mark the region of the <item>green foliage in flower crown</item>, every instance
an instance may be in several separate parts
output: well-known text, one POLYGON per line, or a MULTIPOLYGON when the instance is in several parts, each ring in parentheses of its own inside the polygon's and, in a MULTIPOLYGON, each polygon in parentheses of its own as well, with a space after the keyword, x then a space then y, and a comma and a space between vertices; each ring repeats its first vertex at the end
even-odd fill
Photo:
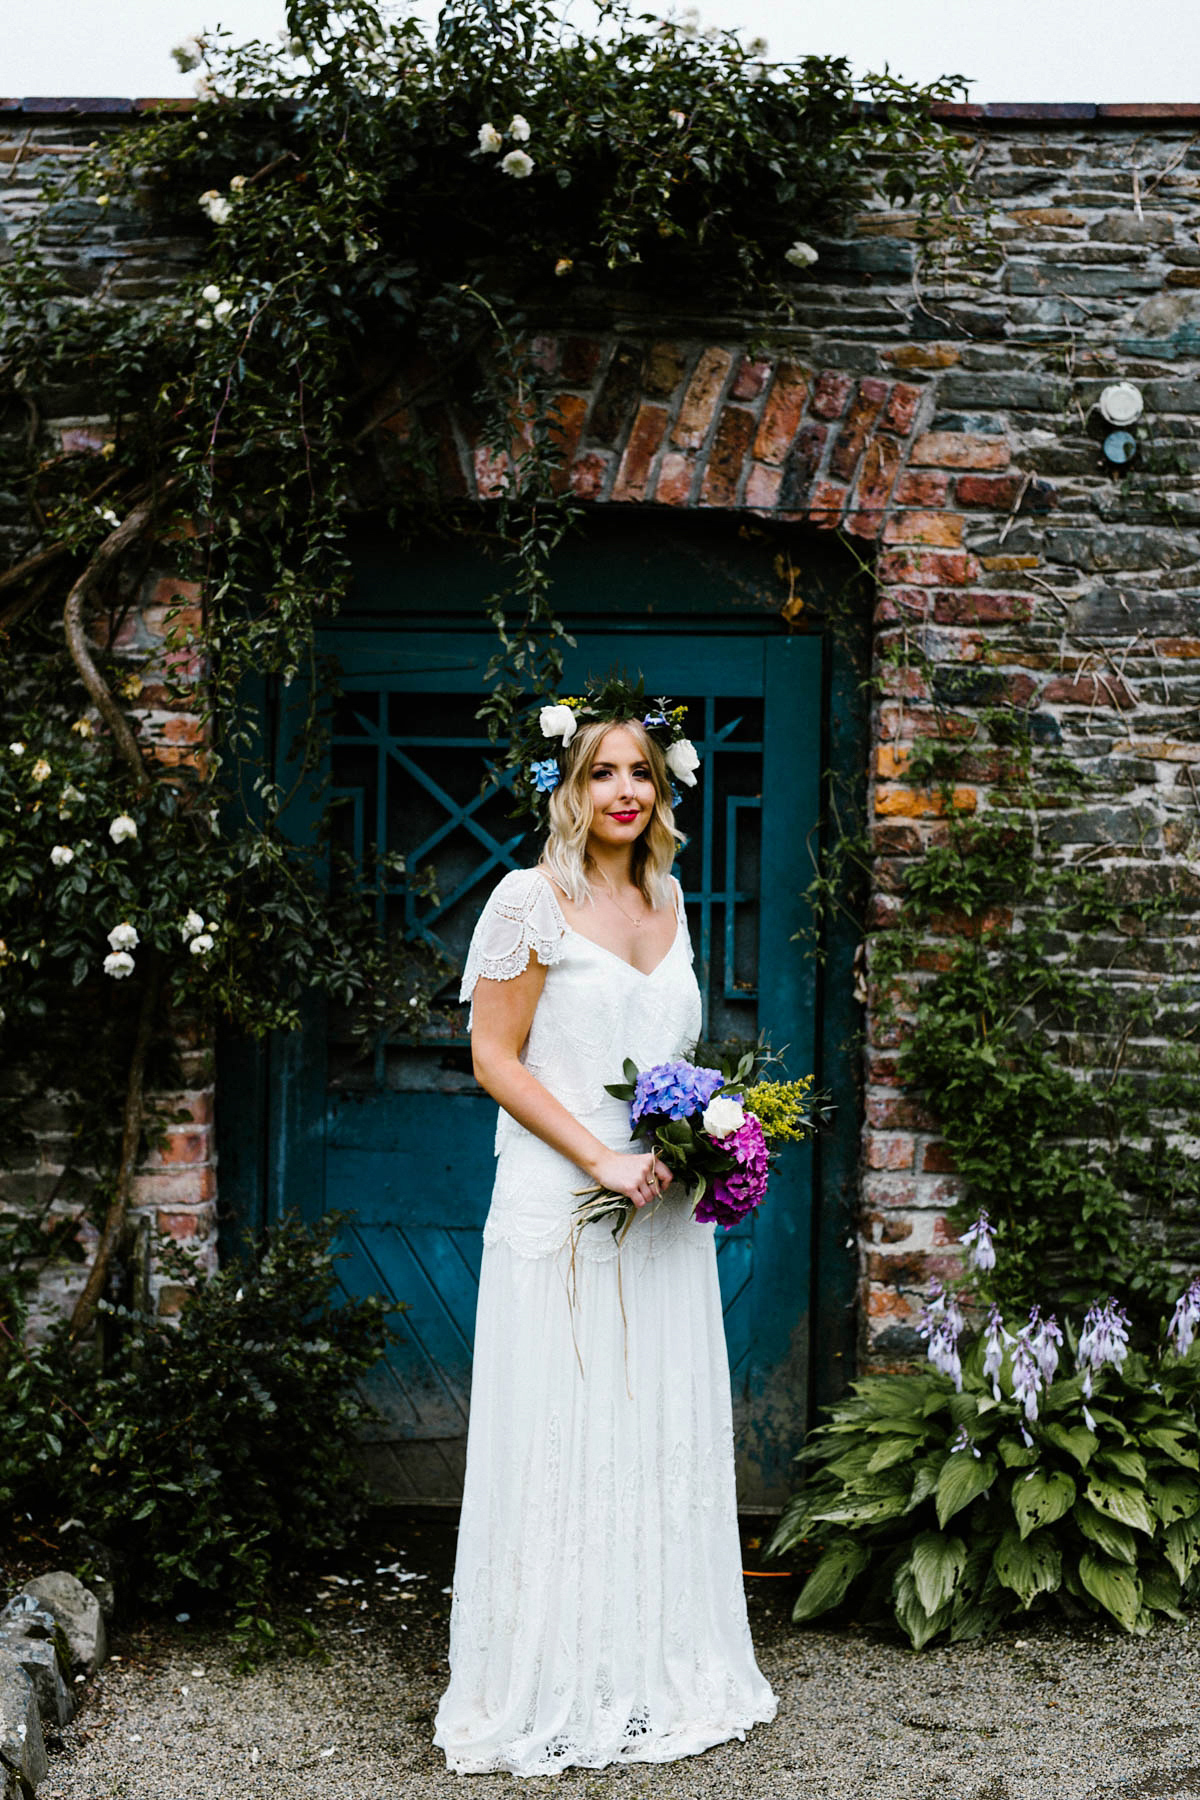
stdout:
POLYGON ((1098 1614, 1132 1633, 1145 1633, 1159 1615, 1176 1618, 1200 1589, 1200 1355, 1195 1344, 1182 1360, 1169 1351, 1156 1361, 1131 1352, 1120 1370, 1108 1365, 1094 1376, 1094 1398, 1085 1401, 1081 1374, 1055 1379, 1041 1397, 1040 1416, 1027 1424, 1012 1394, 1011 1363, 1005 1358, 998 1402, 982 1371, 982 1346, 978 1342, 963 1362, 963 1391, 933 1369, 861 1379, 815 1432, 799 1458, 806 1476, 782 1518, 770 1548, 810 1570, 792 1616, 802 1623, 839 1608, 858 1618, 894 1619, 917 1650, 941 1636, 953 1642, 985 1636, 1016 1615, 1053 1610, 1074 1619, 1098 1614))
POLYGON ((367 1413, 353 1387, 383 1354, 391 1334, 377 1297, 348 1302, 338 1288, 331 1242, 339 1221, 327 1218, 315 1228, 283 1220, 267 1245, 194 1288, 177 1323, 106 1306, 115 1342, 101 1375, 58 1335, 31 1352, 9 1340, 1 1364, 0 1421, 8 1448, 0 1481, 0 1510, 47 1520, 75 1516, 124 1563, 140 1601, 156 1606, 205 1595, 250 1610, 264 1601, 271 1581, 305 1555, 325 1554, 342 1544, 365 1496, 354 1458, 354 1434, 367 1413))

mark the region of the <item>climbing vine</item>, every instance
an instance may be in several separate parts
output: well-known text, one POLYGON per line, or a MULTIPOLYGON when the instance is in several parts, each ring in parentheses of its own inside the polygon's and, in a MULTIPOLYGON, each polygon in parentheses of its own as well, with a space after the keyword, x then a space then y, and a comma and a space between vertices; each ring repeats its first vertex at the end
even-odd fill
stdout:
MULTIPOLYGON (((445 972, 377 930, 375 884, 424 878, 388 863, 333 875, 328 810, 314 840, 290 841, 288 803, 317 772, 335 674, 317 658, 316 631, 335 612, 349 581, 348 531, 365 510, 384 514, 400 538, 469 530, 497 559, 494 684, 483 714, 501 735, 517 693, 554 682, 562 634, 551 605, 548 561, 573 519, 556 478, 560 446, 525 343, 529 317, 611 288, 707 293, 786 313, 822 238, 870 193, 920 206, 930 243, 969 233, 958 139, 932 121, 931 104, 959 91, 953 80, 913 89, 886 75, 856 83, 840 58, 773 66, 735 34, 641 17, 605 0, 590 33, 565 26, 548 0, 450 0, 433 35, 364 1, 291 0, 283 45, 205 34, 176 53, 199 76, 196 105, 153 112, 115 133, 54 186, 0 268, 0 474, 20 503, 15 559, 0 575, 0 637, 7 659, 0 758, 0 1006, 10 1041, 21 1038, 25 1084, 65 1096, 73 1170, 96 1169, 101 1246, 72 1325, 88 1330, 121 1238, 133 1173, 158 1123, 146 1093, 172 1075, 173 1043, 215 1016, 256 1034, 297 1024, 301 996, 315 988, 356 1007, 368 1033, 414 1029, 425 1018, 445 972), (425 413, 451 401, 474 411, 497 472, 497 505, 472 513, 442 501, 425 413), (186 240, 177 278, 143 296, 113 262, 96 286, 71 246, 101 224, 123 238, 186 240), (262 683, 304 697, 292 764, 282 775, 261 762, 262 683), (165 637, 151 655, 136 643, 141 597, 157 577, 165 637), (44 422, 83 411, 93 427, 58 438, 44 422)), ((23 1132, 18 1092, 2 1125, 11 1146, 23 1132)))

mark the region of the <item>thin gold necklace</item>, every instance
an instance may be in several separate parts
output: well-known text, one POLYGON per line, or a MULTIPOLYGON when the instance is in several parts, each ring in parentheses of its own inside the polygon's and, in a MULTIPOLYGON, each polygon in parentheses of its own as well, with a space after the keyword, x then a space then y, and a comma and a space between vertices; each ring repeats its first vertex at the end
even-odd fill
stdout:
POLYGON ((603 879, 604 888, 612 902, 623 915, 638 929, 644 921, 645 914, 640 918, 629 914, 617 899, 606 878, 603 879))

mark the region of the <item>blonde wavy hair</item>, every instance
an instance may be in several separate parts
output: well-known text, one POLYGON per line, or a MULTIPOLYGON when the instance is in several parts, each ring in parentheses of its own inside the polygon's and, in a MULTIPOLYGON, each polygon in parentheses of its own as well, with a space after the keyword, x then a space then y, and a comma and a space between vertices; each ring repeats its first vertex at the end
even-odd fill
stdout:
POLYGON ((635 739, 651 773, 657 799, 649 822, 632 847, 632 876, 650 906, 657 909, 674 903, 669 874, 683 836, 675 827, 671 800, 672 786, 663 751, 636 718, 614 718, 582 724, 565 753, 562 779, 548 798, 549 832, 539 863, 575 904, 582 904, 593 896, 588 874, 587 840, 593 817, 590 775, 601 742, 610 729, 621 726, 635 739))

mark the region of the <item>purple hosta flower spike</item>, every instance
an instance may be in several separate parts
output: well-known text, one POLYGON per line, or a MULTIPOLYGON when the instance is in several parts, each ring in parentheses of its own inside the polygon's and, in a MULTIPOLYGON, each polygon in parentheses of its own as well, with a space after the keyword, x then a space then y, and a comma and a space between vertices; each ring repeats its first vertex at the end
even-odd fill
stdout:
POLYGON ((1092 1375, 1108 1364, 1121 1368, 1128 1353, 1130 1324, 1129 1318, 1115 1298, 1111 1297, 1102 1307, 1098 1302, 1089 1308, 1078 1344, 1077 1365, 1084 1369, 1083 1396, 1089 1399, 1092 1394, 1092 1375))
POLYGON ((1200 1328, 1200 1277, 1193 1280, 1177 1302, 1167 1334, 1180 1358, 1186 1355, 1200 1328))
POLYGON ((966 1247, 968 1266, 981 1272, 991 1271, 997 1263, 993 1240, 995 1230, 990 1224, 987 1209, 981 1209, 976 1220, 963 1234, 960 1241, 966 1247))
POLYGON ((1041 1371, 1031 1338, 1034 1327, 1032 1322, 1018 1330, 1014 1343, 1012 1362, 1012 1377, 1013 1397, 1023 1406, 1026 1421, 1037 1421, 1039 1398, 1042 1382, 1041 1371))
POLYGON ((1031 1335, 1030 1344, 1044 1384, 1048 1388, 1053 1380, 1058 1365, 1063 1336, 1054 1315, 1041 1322, 1039 1318, 1039 1309, 1035 1307, 1030 1316, 1031 1335))
POLYGON ((953 1296, 947 1294, 940 1284, 935 1282, 918 1324, 919 1335, 926 1339, 928 1360, 938 1369, 952 1379, 958 1392, 962 1390, 962 1367, 957 1345, 963 1328, 962 1314, 953 1296))
POLYGON ((985 1380, 991 1380, 993 1396, 998 1402, 1002 1396, 998 1378, 1003 1362, 1006 1346, 1014 1341, 1005 1329, 999 1309, 994 1305, 990 1309, 985 1338, 983 1372, 985 1380))
POLYGON ((981 1459, 981 1452, 971 1439, 968 1433, 966 1425, 962 1424, 949 1447, 950 1455, 969 1450, 976 1459, 981 1459))

